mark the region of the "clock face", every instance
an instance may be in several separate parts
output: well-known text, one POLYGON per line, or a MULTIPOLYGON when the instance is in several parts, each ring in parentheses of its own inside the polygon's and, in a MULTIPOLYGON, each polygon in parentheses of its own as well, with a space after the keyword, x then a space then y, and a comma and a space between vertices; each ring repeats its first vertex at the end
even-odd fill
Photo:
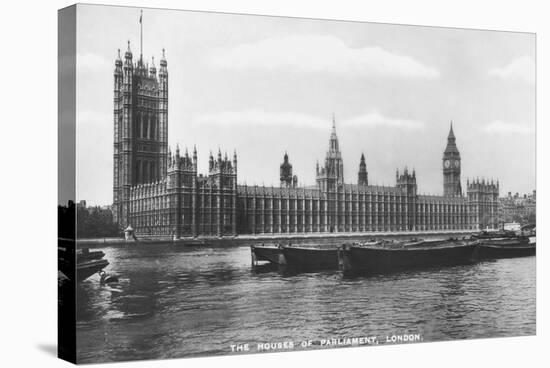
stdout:
POLYGON ((449 168, 451 163, 450 160, 445 160, 444 162, 444 166, 445 168, 449 168))
POLYGON ((458 168, 460 167, 460 161, 456 160, 454 162, 455 167, 458 168))

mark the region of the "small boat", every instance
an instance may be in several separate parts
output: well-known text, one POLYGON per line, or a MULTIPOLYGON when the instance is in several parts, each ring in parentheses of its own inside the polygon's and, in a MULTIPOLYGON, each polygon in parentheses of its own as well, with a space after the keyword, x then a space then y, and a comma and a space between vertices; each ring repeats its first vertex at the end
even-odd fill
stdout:
POLYGON ((346 273, 385 273, 414 268, 472 263, 477 259, 477 241, 454 240, 450 241, 429 241, 397 242, 392 246, 360 246, 354 245, 338 248, 339 267, 346 273))
POLYGON ((89 248, 81 248, 83 249, 78 249, 76 254, 77 260, 77 262, 82 262, 86 261, 102 259, 105 255, 106 254, 102 251, 90 251, 89 248))
POLYGON ((503 247, 508 246, 517 246, 526 245, 530 243, 529 237, 525 236, 517 236, 513 237, 496 238, 484 239, 479 239, 480 245, 484 245, 503 246, 503 247))
POLYGON ((259 245, 251 245, 251 249, 252 263, 253 266, 257 265, 258 261, 267 261, 271 263, 282 265, 286 263, 285 258, 283 254, 282 249, 280 245, 266 245, 263 244, 259 245))
POLYGON ((513 238, 497 238, 480 240, 479 245, 479 259, 488 259, 507 258, 524 257, 536 255, 536 241, 531 242, 529 237, 520 236, 513 238))
POLYGON ((282 250, 286 263, 287 267, 299 269, 306 269, 310 270, 315 269, 338 269, 338 252, 337 248, 306 247, 294 246, 284 246, 282 250))
POLYGON ((76 269, 76 278, 77 282, 81 282, 88 278, 96 273, 98 273, 110 264, 106 259, 100 259, 98 260, 93 260, 81 262, 77 262, 76 269))
POLYGON ((85 248, 75 249, 75 243, 74 239, 70 239, 58 238, 58 268, 68 279, 79 282, 83 281, 94 274, 99 272, 109 265, 109 262, 103 258, 106 254, 102 251, 90 251, 89 248, 85 248))

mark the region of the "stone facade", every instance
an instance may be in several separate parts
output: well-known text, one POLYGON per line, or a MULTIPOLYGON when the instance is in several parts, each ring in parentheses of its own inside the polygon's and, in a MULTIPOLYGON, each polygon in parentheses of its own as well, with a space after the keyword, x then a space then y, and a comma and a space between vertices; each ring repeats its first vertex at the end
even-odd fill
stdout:
POLYGON ((231 159, 219 151, 216 158, 210 152, 208 175, 199 174, 197 170, 197 151, 180 153, 179 146, 173 154, 167 148, 168 114, 168 73, 164 51, 158 78, 154 66, 148 70, 141 57, 134 66, 129 48, 123 64, 119 56, 115 63, 115 100, 114 119, 115 123, 113 205, 115 219, 121 228, 131 225, 138 235, 166 237, 229 236, 244 234, 286 234, 472 230, 497 227, 499 183, 476 180, 467 183, 467 195, 463 196, 460 180, 460 156, 451 125, 443 160, 444 196, 421 195, 417 193, 416 172, 406 169, 396 172, 396 184, 392 187, 369 185, 366 161, 362 154, 357 174, 358 184, 344 183, 344 167, 334 120, 324 164, 316 166, 316 185, 299 187, 286 152, 280 167, 280 187, 238 185, 238 164, 236 151, 231 159))
POLYGON ((156 182, 164 178, 167 171, 168 147, 168 75, 166 59, 163 52, 158 75, 153 59, 150 69, 143 59, 143 55, 134 63, 129 41, 128 48, 125 54, 123 62, 120 56, 120 50, 115 64, 114 79, 114 140, 113 171, 113 212, 114 220, 120 224, 126 225, 130 209, 130 196, 132 189, 135 185, 156 182))

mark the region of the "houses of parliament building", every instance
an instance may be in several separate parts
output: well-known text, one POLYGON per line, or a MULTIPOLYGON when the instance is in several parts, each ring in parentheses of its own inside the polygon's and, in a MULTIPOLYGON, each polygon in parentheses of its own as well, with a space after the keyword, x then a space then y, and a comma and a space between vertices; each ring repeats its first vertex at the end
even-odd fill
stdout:
POLYGON ((396 171, 394 187, 370 185, 365 156, 361 156, 357 172, 357 182, 353 184, 344 182, 344 166, 334 122, 325 159, 316 169, 316 184, 299 187, 288 156, 285 152, 280 168, 280 187, 238 184, 238 161, 236 151, 230 158, 218 151, 216 155, 209 154, 207 175, 199 174, 197 169, 198 157, 197 150, 181 152, 178 146, 173 153, 168 147, 168 70, 164 51, 157 70, 153 61, 150 66, 144 62, 142 54, 135 62, 129 44, 122 61, 120 54, 115 62, 114 81, 114 131, 113 212, 114 218, 121 228, 133 227, 137 235, 159 237, 227 236, 261 234, 362 233, 378 232, 474 230, 497 227, 499 184, 482 180, 468 181, 465 194, 461 185, 461 159, 451 124, 442 160, 442 172, 444 180, 443 195, 421 195, 417 193, 416 172, 407 170, 396 171))

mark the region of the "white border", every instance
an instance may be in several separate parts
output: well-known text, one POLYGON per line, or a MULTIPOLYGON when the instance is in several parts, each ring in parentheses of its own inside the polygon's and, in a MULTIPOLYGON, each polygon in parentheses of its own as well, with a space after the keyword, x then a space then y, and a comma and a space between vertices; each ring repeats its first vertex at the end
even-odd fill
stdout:
MULTIPOLYGON (((2 353, 0 357, 3 366, 26 366, 55 367, 69 365, 55 358, 56 330, 56 253, 55 249, 57 189, 57 9, 72 4, 67 1, 12 1, 3 5, 1 26, 2 64, 2 142, 0 146, 2 161, 2 209, 2 306, 1 319, 2 353)), ((147 367, 219 367, 275 367, 300 365, 325 367, 346 366, 419 366, 423 367, 540 366, 548 343, 548 320, 542 312, 548 308, 548 291, 543 291, 549 276, 545 251, 545 224, 547 217, 542 210, 548 201, 543 188, 548 170, 543 171, 542 165, 549 151, 543 146, 545 111, 550 103, 547 69, 550 65, 550 24, 544 1, 484 1, 466 0, 440 1, 418 0, 353 1, 245 0, 189 0, 121 1, 110 2, 110 4, 304 17, 503 30, 537 32, 537 111, 538 123, 537 127, 538 249, 537 337, 507 338, 377 347, 192 359, 123 363, 118 366, 147 367)))

